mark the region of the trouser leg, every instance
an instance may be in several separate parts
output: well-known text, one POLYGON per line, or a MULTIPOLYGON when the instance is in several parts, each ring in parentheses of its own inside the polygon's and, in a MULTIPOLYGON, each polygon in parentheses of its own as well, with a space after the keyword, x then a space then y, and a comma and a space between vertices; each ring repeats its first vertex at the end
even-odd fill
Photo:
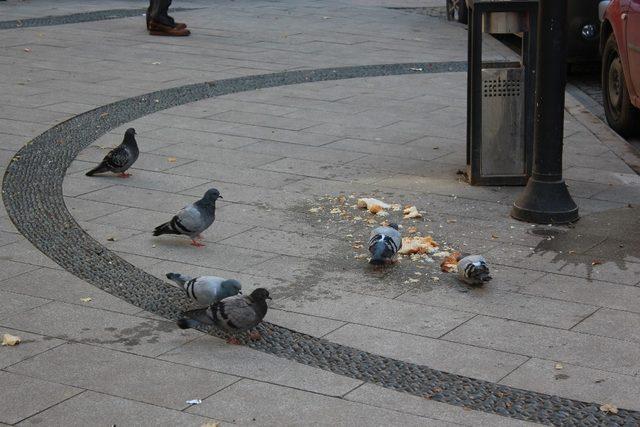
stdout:
POLYGON ((150 0, 150 5, 148 10, 150 16, 152 20, 156 22, 164 25, 173 26, 173 21, 169 18, 167 13, 172 1, 170 0, 150 0))

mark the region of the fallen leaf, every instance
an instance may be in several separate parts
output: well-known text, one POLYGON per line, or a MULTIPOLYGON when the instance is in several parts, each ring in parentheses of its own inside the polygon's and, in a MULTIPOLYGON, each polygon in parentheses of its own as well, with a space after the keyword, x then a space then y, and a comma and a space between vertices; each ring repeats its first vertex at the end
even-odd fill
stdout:
POLYGON ((193 400, 188 400, 187 399, 186 404, 191 405, 197 405, 203 402, 202 401, 201 399, 191 399, 193 400))
POLYGON ((595 259, 593 260, 592 261, 592 266, 601 265, 603 262, 601 260, 595 259))
POLYGON ((457 269, 459 259, 461 254, 458 252, 454 252, 448 256, 444 258, 440 265, 441 271, 449 273, 453 272, 457 272, 458 268, 457 269))
POLYGON ((556 370, 560 370, 563 369, 564 366, 560 363, 556 363, 554 367, 556 370))
POLYGON ((450 224, 452 223, 456 223, 458 221, 455 219, 447 219, 446 222, 450 224))
POLYGON ((202 424, 201 427, 220 427, 220 424, 216 422, 207 422, 209 423, 202 424))
POLYGON ((157 61, 156 62, 152 62, 152 65, 159 65, 162 63, 157 61))
POLYGON ((340 195, 336 200, 338 203, 343 204, 346 202, 346 197, 344 195, 340 195))
POLYGON ((109 236, 106 240, 111 242, 115 242, 116 241, 115 237, 109 236))
POLYGON ((23 48, 24 52, 30 53, 31 52, 31 48, 24 48, 24 50, 23 48))
POLYGON ((363 245, 361 244, 356 244, 352 245, 352 248, 355 249, 359 249, 363 248, 363 245))
POLYGON ((375 204, 371 205, 370 205, 368 209, 372 214, 377 214, 383 211, 384 209, 381 205, 375 204))
POLYGON ((320 207, 316 207, 309 209, 309 212, 314 213, 316 213, 322 210, 324 208, 320 207))
POLYGON ((602 405, 601 405, 599 409, 604 412, 608 413, 617 414, 618 412, 618 408, 614 405, 607 403, 602 405))
POLYGON ((353 257, 356 259, 363 259, 369 257, 365 254, 359 254, 353 257))
POLYGON ((440 278, 435 276, 432 276, 431 279, 432 281, 437 282, 441 279, 440 278))
POLYGON ((415 283, 419 282, 419 279, 411 278, 409 278, 408 281, 410 283, 415 283))
POLYGON ((422 218, 422 214, 419 212, 415 206, 412 206, 407 208, 403 209, 404 219, 418 218, 422 218))
POLYGON ((86 302, 91 302, 92 300, 92 298, 90 297, 84 297, 80 299, 83 302, 88 303, 86 302))
POLYGON ((411 226, 407 228, 407 232, 412 234, 417 232, 418 231, 417 227, 413 226, 411 226))
POLYGON ((334 208, 329 212, 332 214, 341 214, 342 212, 342 210, 338 208, 334 208))
POLYGON ((494 234, 492 234, 491 237, 493 239, 497 239, 500 237, 494 234))
POLYGON ((104 118, 108 116, 110 114, 107 112, 102 113, 100 114, 100 118, 104 118))
POLYGON ((574 250, 569 250, 568 253, 569 254, 571 255, 576 253, 576 251, 574 250))
POLYGON ((177 162, 177 158, 173 157, 168 157, 167 160, 168 162, 173 163, 177 162))
POLYGON ((21 338, 17 336, 15 336, 8 334, 4 334, 2 340, 2 346, 14 346, 20 343, 21 342, 21 338))

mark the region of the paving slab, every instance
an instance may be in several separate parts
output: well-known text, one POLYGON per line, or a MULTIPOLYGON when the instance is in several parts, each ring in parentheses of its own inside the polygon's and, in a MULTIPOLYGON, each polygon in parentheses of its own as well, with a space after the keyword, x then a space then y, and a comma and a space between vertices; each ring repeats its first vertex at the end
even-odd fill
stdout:
POLYGON ((342 396, 360 385, 362 381, 353 379, 253 350, 241 346, 227 345, 224 340, 208 336, 204 336, 200 338, 161 355, 160 359, 185 365, 261 381, 332 396, 342 396))
POLYGON ((603 308, 599 310, 579 324, 575 326, 572 330, 583 333, 615 338, 626 341, 630 341, 640 343, 640 314, 617 310, 603 308))
POLYGON ((9 366, 44 352, 52 348, 56 347, 65 343, 65 341, 42 335, 29 333, 22 331, 4 327, 0 320, 0 335, 9 334, 22 338, 20 344, 13 346, 0 346, 0 369, 4 369, 9 366))
POLYGON ((427 337, 438 337, 453 329, 472 318, 474 314, 466 312, 436 307, 427 307, 414 303, 345 292, 338 289, 329 289, 321 284, 299 295, 293 296, 278 302, 277 307, 289 311, 317 316, 381 328, 386 331, 399 331, 427 337))
POLYGON ((7 368, 13 373, 26 375, 57 383, 66 384, 171 409, 182 410, 188 407, 187 400, 207 397, 238 380, 232 376, 135 355, 82 344, 73 343, 62 346, 7 368))
POLYGON ((165 321, 156 321, 79 305, 60 302, 53 302, 48 305, 22 313, 5 315, 1 323, 5 326, 67 340, 71 340, 113 349, 121 350, 147 356, 155 356, 197 338, 198 332, 178 329, 173 322, 165 321))
POLYGON ((640 349, 640 344, 636 343, 546 327, 519 322, 481 316, 476 317, 443 337, 447 340, 540 358, 555 360, 581 366, 634 376, 640 372, 640 363, 635 356, 640 349))
POLYGON ((537 424, 471 410, 467 408, 458 408, 420 397, 414 396, 380 387, 372 384, 364 384, 345 396, 346 400, 363 403, 381 408, 438 419, 442 422, 468 426, 532 426, 537 424))
POLYGON ((140 425, 147 423, 159 426, 171 427, 176 425, 185 426, 199 427, 208 423, 216 423, 214 419, 189 414, 176 410, 172 410, 131 400, 91 391, 86 391, 78 395, 31 417, 18 425, 23 426, 33 426, 45 424, 53 425, 80 426, 108 424, 109 425, 140 425))
POLYGON ((499 380, 528 359, 526 356, 440 340, 400 332, 390 331, 372 327, 352 324, 348 324, 325 336, 328 340, 392 358, 422 365, 456 374, 494 381, 499 380))
POLYGON ((139 308, 94 287, 83 280, 63 270, 43 268, 3 281, 0 285, 0 289, 23 295, 64 302, 76 305, 85 305, 95 308, 100 308, 127 314, 132 314, 138 312, 139 308), (89 303, 82 302, 82 298, 92 298, 89 303))
POLYGON ((244 380, 207 399, 201 404, 186 410, 190 413, 220 418, 227 421, 245 425, 257 422, 261 425, 268 426, 297 425, 311 423, 318 426, 368 426, 373 424, 386 425, 392 424, 410 426, 448 425, 430 418, 406 414, 331 397, 249 380, 244 380), (272 400, 273 395, 278 395, 277 401, 272 400))
POLYGON ((81 389, 32 378, 28 376, 11 373, 10 372, 0 371, 0 380, 3 385, 3 392, 0 398, 0 403, 3 409, 0 415, 0 420, 9 424, 14 424, 39 412, 49 407, 72 397, 77 394, 82 392, 81 389))
POLYGON ((570 364, 561 364, 562 368, 558 370, 556 361, 532 358, 502 380, 501 383, 515 387, 524 388, 555 395, 568 396, 579 400, 594 401, 602 404, 608 403, 621 407, 639 410, 640 404, 636 397, 640 389, 640 380, 637 376, 617 374, 602 370, 587 368, 570 364))

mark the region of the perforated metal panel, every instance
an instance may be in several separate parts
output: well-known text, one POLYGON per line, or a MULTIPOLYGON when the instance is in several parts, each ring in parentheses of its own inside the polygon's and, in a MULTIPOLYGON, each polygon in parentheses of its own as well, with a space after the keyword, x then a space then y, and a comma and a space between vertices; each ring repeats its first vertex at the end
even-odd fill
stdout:
POLYGON ((524 128, 524 74, 522 68, 509 68, 505 69, 482 69, 482 132, 481 165, 480 169, 483 176, 520 176, 526 174, 524 128))

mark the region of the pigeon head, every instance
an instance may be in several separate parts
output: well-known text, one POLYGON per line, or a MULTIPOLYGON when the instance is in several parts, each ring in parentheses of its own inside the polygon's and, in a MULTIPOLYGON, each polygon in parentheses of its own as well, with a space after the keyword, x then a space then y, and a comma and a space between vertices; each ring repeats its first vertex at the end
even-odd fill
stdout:
POLYGON ((212 188, 207 191, 202 199, 210 203, 214 203, 218 198, 223 198, 220 194, 218 190, 214 188, 212 188))
POLYGON ((397 223, 392 223, 388 224, 389 227, 394 229, 397 230, 399 229, 399 227, 397 223))
POLYGON ((270 295, 269 297, 269 291, 264 288, 257 288, 252 292, 250 296, 252 300, 257 302, 264 301, 267 299, 271 299, 270 295))
POLYGON ((135 138, 136 133, 134 128, 130 128, 126 130, 124 137, 124 143, 130 145, 137 146, 137 144, 135 138))
POLYGON ((232 295, 241 294, 241 284, 237 280, 231 279, 229 279, 222 282, 221 281, 220 287, 221 285, 221 289, 225 294, 226 295, 232 295))

